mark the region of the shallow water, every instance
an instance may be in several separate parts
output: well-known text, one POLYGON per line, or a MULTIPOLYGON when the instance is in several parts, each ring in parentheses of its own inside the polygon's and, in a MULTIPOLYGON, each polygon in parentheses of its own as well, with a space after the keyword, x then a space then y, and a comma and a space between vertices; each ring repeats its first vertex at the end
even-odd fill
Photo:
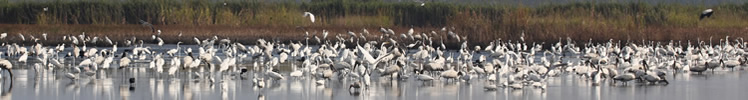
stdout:
MULTIPOLYGON (((707 72, 702 75, 689 73, 668 74, 669 85, 629 82, 625 85, 620 83, 612 84, 607 80, 600 86, 592 86, 590 82, 580 76, 563 74, 558 77, 548 77, 548 88, 544 90, 526 86, 522 89, 500 88, 494 91, 488 91, 483 88, 487 83, 483 80, 475 80, 468 82, 448 82, 443 79, 431 82, 423 82, 413 79, 392 81, 387 77, 377 77, 376 73, 372 75, 372 84, 368 89, 362 90, 360 94, 350 93, 347 86, 352 82, 348 80, 330 80, 324 85, 315 85, 316 79, 309 77, 291 78, 275 81, 267 81, 264 88, 255 87, 251 79, 255 76, 254 71, 244 78, 226 75, 222 77, 216 74, 215 82, 209 82, 209 79, 192 79, 187 72, 181 72, 176 76, 158 75, 150 70, 140 67, 119 70, 115 69, 101 70, 93 77, 81 76, 79 80, 72 80, 65 77, 60 73, 50 71, 38 74, 24 66, 32 65, 34 61, 27 63, 13 62, 17 67, 12 71, 15 75, 11 87, 11 81, 7 78, 0 79, 2 83, 2 93, 0 93, 0 100, 50 100, 54 99, 71 100, 215 100, 219 99, 230 100, 253 100, 261 98, 276 100, 325 100, 329 99, 344 100, 358 99, 375 100, 481 100, 489 99, 534 100, 634 100, 646 99, 685 100, 719 100, 726 99, 731 100, 748 98, 748 86, 741 86, 748 83, 748 73, 743 70, 731 71, 719 68, 714 72, 707 72), (132 77, 137 80, 134 84, 127 83, 127 79, 132 77)), ((283 71, 283 75, 288 75, 289 71, 283 71)), ((143 62, 135 66, 143 66, 143 62)), ((172 58, 166 58, 167 63, 172 58)), ((4 71, 3 76, 9 75, 4 71)), ((127 48, 120 48, 121 52, 127 48)), ((163 48, 168 48, 172 45, 163 48)))
POLYGON ((251 80, 233 79, 227 78, 216 83, 186 79, 173 78, 159 79, 148 77, 147 73, 137 74, 136 83, 132 84, 126 83, 121 76, 94 79, 83 77, 79 80, 74 81, 63 77, 49 77, 37 78, 26 70, 14 70, 17 74, 10 91, 8 79, 3 79, 2 100, 45 100, 56 99, 79 100, 120 100, 124 99, 141 100, 171 100, 176 99, 199 100, 209 100, 222 99, 235 100, 258 99, 258 95, 263 95, 266 99, 299 100, 343 99, 341 100, 360 99, 383 100, 387 99, 414 100, 418 99, 423 100, 509 99, 538 100, 564 99, 569 100, 615 100, 656 99, 687 100, 705 100, 709 99, 718 100, 734 100, 748 97, 748 87, 742 85, 748 84, 748 74, 738 71, 734 72, 724 71, 719 71, 702 75, 690 74, 677 74, 673 76, 669 76, 671 84, 667 85, 660 84, 656 85, 642 83, 630 82, 626 85, 605 83, 600 86, 592 86, 585 80, 573 75, 563 75, 559 77, 548 78, 549 85, 547 90, 536 89, 528 86, 522 89, 501 89, 494 91, 488 91, 483 88, 485 83, 481 80, 466 82, 448 82, 444 81, 424 82, 414 80, 392 81, 387 78, 375 78, 373 83, 368 90, 364 90, 358 95, 349 93, 346 80, 341 81, 333 80, 325 85, 316 85, 312 79, 306 78, 292 78, 276 81, 267 82, 267 86, 263 88, 254 87, 251 80))

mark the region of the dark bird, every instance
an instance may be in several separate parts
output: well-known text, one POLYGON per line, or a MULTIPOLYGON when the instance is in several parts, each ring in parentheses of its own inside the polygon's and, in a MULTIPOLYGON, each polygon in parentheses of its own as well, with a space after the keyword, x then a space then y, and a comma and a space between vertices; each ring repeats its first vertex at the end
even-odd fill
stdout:
POLYGON ((146 21, 142 20, 140 20, 140 23, 144 26, 150 27, 151 28, 153 33, 156 33, 156 30, 154 26, 146 21))
POLYGON ((129 83, 131 84, 135 83, 135 78, 129 78, 129 83))
POLYGON ((700 20, 702 20, 704 18, 708 18, 713 14, 713 10, 711 9, 707 9, 703 11, 700 16, 700 20))
POLYGON ((129 78, 129 81, 128 79, 130 86, 129 84, 129 89, 130 91, 134 91, 135 89, 134 85, 133 85, 135 82, 135 78, 129 78))

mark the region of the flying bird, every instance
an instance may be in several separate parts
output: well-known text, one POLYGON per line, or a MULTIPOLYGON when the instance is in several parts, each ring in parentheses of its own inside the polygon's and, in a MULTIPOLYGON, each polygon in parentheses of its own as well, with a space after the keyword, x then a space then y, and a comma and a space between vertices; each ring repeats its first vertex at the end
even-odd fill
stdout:
POLYGON ((702 18, 707 18, 711 17, 712 13, 713 15, 713 10, 711 9, 707 9, 703 11, 700 16, 700 20, 704 19, 702 18))
POLYGON ((308 12, 304 12, 304 16, 302 17, 308 17, 306 16, 310 17, 311 22, 314 23, 315 21, 315 17, 312 13, 308 12))
POLYGON ((142 20, 140 20, 140 23, 144 26, 150 27, 151 28, 153 33, 157 32, 156 31, 155 27, 151 24, 146 21, 142 20))

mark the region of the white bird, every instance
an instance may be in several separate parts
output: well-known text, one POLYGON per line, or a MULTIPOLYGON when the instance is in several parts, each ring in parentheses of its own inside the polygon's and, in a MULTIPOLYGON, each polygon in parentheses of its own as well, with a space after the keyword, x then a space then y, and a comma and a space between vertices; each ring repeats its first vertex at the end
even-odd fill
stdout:
POLYGON ((192 53, 188 52, 188 55, 190 56, 186 56, 182 58, 183 62, 184 62, 183 67, 185 68, 189 68, 190 64, 191 66, 193 62, 194 61, 192 57, 192 53))
POLYGON ((20 33, 18 33, 19 37, 19 39, 20 37, 22 41, 26 41, 25 37, 23 37, 25 36, 20 33))
POLYGON ((368 87, 371 83, 371 81, 370 74, 367 72, 365 72, 363 76, 364 81, 363 79, 364 85, 368 87))
POLYGON ((177 52, 178 54, 178 52, 180 48, 179 45, 183 42, 178 42, 177 44, 177 48, 168 50, 166 53, 170 56, 174 56, 177 52))
POLYGON ((44 40, 47 40, 47 33, 43 33, 42 35, 44 40))
POLYGON ((0 39, 3 39, 7 37, 7 33, 1 33, 0 35, 0 39))
POLYGON ((235 61, 236 61, 234 57, 227 57, 226 59, 222 60, 220 65, 219 68, 219 72, 222 72, 228 70, 230 66, 234 66, 235 65, 235 61))
POLYGON ((158 46, 161 46, 159 47, 163 46, 164 42, 165 41, 161 39, 163 38, 158 37, 157 39, 158 43, 158 46))
POLYGON ((104 69, 110 68, 110 66, 113 61, 114 57, 112 56, 107 57, 105 60, 104 60, 102 64, 102 68, 106 68, 104 69))
POLYGON ((308 12, 304 12, 304 17, 310 17, 311 22, 314 23, 315 21, 315 17, 312 13, 308 12))
POLYGON ((292 77, 301 77, 303 74, 303 72, 299 70, 298 70, 291 72, 289 75, 292 77))
POLYGON ((329 35, 328 31, 324 30, 323 31, 323 38, 321 39, 327 39, 328 33, 329 35))
POLYGON ((24 53, 18 58, 18 62, 26 63, 28 59, 29 54, 30 53, 26 52, 24 53))
MULTIPOLYGON (((112 40, 108 38, 108 36, 105 36, 104 41, 107 42, 109 45, 116 45, 112 42, 112 40)), ((46 38, 46 37, 45 38, 46 38)), ((46 39, 45 39, 46 40, 46 39)))
POLYGON ((267 75, 272 78, 276 80, 284 79, 284 77, 280 74, 276 72, 269 70, 266 72, 266 76, 267 75))
MULTIPOLYGON (((91 57, 95 56, 98 51, 98 49, 94 48, 92 48, 88 50, 87 49, 83 56, 87 57, 91 57)), ((85 50, 85 45, 84 48, 83 50, 85 50)))
POLYGON ((119 65, 119 69, 125 68, 128 67, 131 61, 129 57, 128 58, 126 52, 123 52, 123 53, 120 60, 119 65))
MULTIPOLYGON (((98 42, 98 37, 93 37, 90 41, 90 43, 96 44, 97 40, 98 42)), ((33 36, 32 35, 32 37, 33 37, 33 36)))
POLYGON ((197 45, 201 45, 201 41, 196 37, 193 37, 193 39, 197 45))
POLYGON ((131 46, 133 42, 130 40, 125 40, 125 46, 131 46))
POLYGON ((173 58, 170 65, 171 66, 168 70, 168 75, 174 75, 176 72, 179 67, 180 69, 180 65, 181 63, 179 58, 173 58))
POLYGON ((78 66, 81 67, 90 67, 96 65, 92 59, 93 58, 88 58, 90 59, 86 59, 80 62, 78 66))
MULTIPOLYGON (((0 68, 1 68, 8 71, 11 78, 12 78, 13 78, 13 74, 11 70, 13 66, 11 62, 5 59, 0 59, 0 68)), ((12 79, 11 80, 12 83, 12 79)))
POLYGON ((160 53, 159 55, 157 55, 154 57, 155 71, 159 73, 163 72, 163 65, 165 64, 165 60, 161 57, 160 53))
POLYGON ((194 61, 192 61, 192 63, 187 67, 190 68, 197 68, 201 63, 201 59, 194 59, 194 61))
POLYGON ((422 71, 418 73, 417 79, 423 81, 430 81, 434 80, 434 78, 428 75, 424 74, 421 74, 424 72, 422 71))

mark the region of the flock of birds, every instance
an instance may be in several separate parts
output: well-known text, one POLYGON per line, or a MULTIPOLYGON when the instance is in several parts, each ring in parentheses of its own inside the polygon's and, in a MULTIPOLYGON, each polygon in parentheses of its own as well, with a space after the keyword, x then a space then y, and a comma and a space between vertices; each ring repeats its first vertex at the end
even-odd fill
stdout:
MULTIPOLYGON (((185 75, 192 81, 222 82, 213 78, 225 76, 240 80, 251 79, 254 85, 259 88, 265 87, 268 81, 274 81, 286 79, 307 79, 316 80, 314 84, 322 85, 331 81, 350 81, 349 90, 356 93, 366 89, 376 80, 414 80, 426 82, 443 81, 448 83, 463 82, 485 82, 485 90, 535 88, 545 90, 547 86, 547 79, 566 75, 575 75, 590 82, 593 87, 609 81, 613 85, 626 85, 635 79, 637 83, 660 84, 669 84, 665 76, 669 74, 686 73, 701 73, 719 68, 732 69, 746 67, 746 42, 741 38, 730 40, 729 35, 714 45, 710 37, 708 44, 704 41, 690 42, 668 42, 642 41, 638 45, 629 40, 625 43, 610 41, 603 43, 585 43, 580 47, 568 37, 565 42, 560 38, 555 44, 535 43, 525 43, 523 33, 519 40, 511 41, 495 40, 488 45, 469 47, 467 37, 458 35, 447 28, 418 34, 411 29, 404 33, 397 33, 390 29, 380 28, 380 34, 376 35, 364 29, 360 32, 351 32, 334 35, 334 39, 328 39, 329 32, 323 30, 320 36, 305 32, 305 40, 288 42, 257 40, 256 45, 246 45, 226 39, 220 39, 216 36, 205 39, 194 38, 194 42, 197 46, 197 52, 193 52, 192 48, 184 48, 179 46, 183 41, 178 42, 176 47, 160 52, 151 49, 165 45, 159 33, 152 36, 153 45, 146 46, 144 40, 135 38, 124 40, 124 50, 118 50, 118 42, 114 42, 107 37, 99 40, 99 37, 82 34, 62 37, 65 43, 54 46, 45 46, 37 42, 46 40, 46 33, 40 38, 30 38, 38 44, 30 46, 3 43, 0 62, 0 68, 9 73, 12 81, 13 64, 24 64, 37 73, 57 73, 73 80, 84 78, 95 79, 98 70, 113 70, 137 68, 146 69, 156 74, 154 78, 176 78, 180 75, 185 75), (110 44, 111 48, 86 47, 86 43, 94 43, 98 41, 110 44), (460 42, 462 46, 452 49, 446 48, 444 41, 460 42), (291 67, 289 73, 282 73, 279 69, 291 67), (311 41, 317 45, 308 45, 311 41), (147 64, 136 65, 138 62, 147 64)), ((130 83, 135 81, 134 76, 122 75, 129 78, 130 83)), ((7 33, 1 33, 0 39, 7 39, 7 33)), ((23 35, 19 34, 18 38, 25 40, 23 35)))
MULTIPOLYGON (((156 74, 156 78, 186 78, 190 80, 217 83, 224 79, 215 80, 215 77, 232 77, 227 80, 252 80, 254 87, 263 88, 268 82, 289 79, 302 79, 317 80, 313 84, 324 85, 329 82, 350 81, 348 88, 353 93, 359 93, 366 90, 375 81, 384 80, 399 81, 410 80, 421 81, 425 83, 441 81, 448 83, 467 82, 484 82, 484 90, 491 91, 501 88, 511 89, 534 88, 543 90, 547 88, 549 78, 571 75, 578 76, 596 86, 608 82, 612 85, 626 85, 633 81, 644 84, 669 84, 666 75, 683 73, 692 74, 700 74, 719 68, 734 70, 741 70, 748 66, 746 59, 747 42, 740 38, 731 40, 728 36, 714 44, 711 37, 708 41, 680 41, 660 42, 643 40, 637 44, 632 41, 610 41, 602 43, 578 43, 567 37, 566 41, 560 38, 556 43, 550 44, 525 42, 523 32, 517 41, 498 39, 484 46, 469 47, 468 38, 457 34, 450 27, 439 30, 416 32, 412 28, 406 32, 398 33, 388 28, 380 28, 378 34, 364 29, 359 32, 350 31, 327 37, 330 33, 324 30, 320 34, 305 32, 303 41, 292 41, 286 42, 257 39, 254 45, 247 45, 217 36, 203 39, 192 38, 198 52, 193 52, 193 48, 180 46, 184 41, 176 42, 176 48, 167 48, 161 52, 153 49, 162 47, 165 43, 160 36, 162 30, 157 30, 150 40, 134 38, 122 40, 123 51, 118 49, 118 43, 106 37, 91 36, 84 34, 63 36, 63 43, 45 47, 40 41, 47 41, 47 34, 42 34, 42 38, 31 37, 27 40, 24 35, 19 33, 17 38, 23 41, 35 41, 36 45, 26 46, 15 43, 2 43, 0 55, 0 66, 3 72, 8 72, 9 77, 0 76, 4 79, 10 78, 12 84, 14 64, 24 65, 36 73, 57 73, 72 80, 84 78, 94 79, 99 70, 123 70, 135 68, 145 69, 156 74), (98 42, 104 42, 112 47, 103 48, 86 46, 98 42), (458 48, 447 48, 444 41, 462 43, 458 48), (280 72, 282 68, 289 68, 288 73, 280 72)), ((135 77, 123 73, 130 83, 134 83, 135 77)), ((9 33, 1 33, 0 41, 7 39, 9 33)), ((313 14, 306 12, 304 16, 310 16, 313 22, 313 14)))

